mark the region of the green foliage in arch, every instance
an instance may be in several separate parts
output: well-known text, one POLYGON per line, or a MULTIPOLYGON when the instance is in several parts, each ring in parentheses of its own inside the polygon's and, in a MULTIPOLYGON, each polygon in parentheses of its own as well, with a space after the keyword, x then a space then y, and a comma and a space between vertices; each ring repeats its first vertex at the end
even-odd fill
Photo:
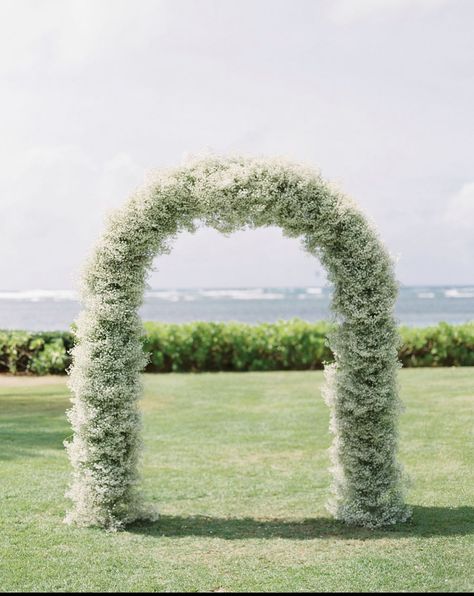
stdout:
POLYGON ((75 435, 67 447, 74 471, 69 496, 74 503, 66 521, 115 529, 136 519, 154 516, 144 504, 139 490, 140 416, 137 402, 141 394, 140 373, 145 363, 142 348, 142 325, 137 311, 142 302, 147 274, 156 255, 168 252, 171 241, 183 230, 193 231, 200 222, 226 233, 246 227, 279 226, 286 235, 300 237, 306 250, 321 260, 334 287, 333 308, 337 326, 329 339, 337 361, 328 368, 325 398, 331 409, 333 491, 329 509, 333 515, 347 523, 373 527, 405 521, 409 514, 403 499, 403 481, 397 458, 397 421, 399 404, 396 380, 398 335, 392 313, 397 290, 391 259, 371 225, 351 200, 312 169, 278 160, 215 157, 196 160, 177 168, 158 172, 111 217, 107 228, 87 264, 83 277, 82 298, 84 309, 77 323, 77 345, 74 350, 70 384, 75 397, 69 415, 75 435))

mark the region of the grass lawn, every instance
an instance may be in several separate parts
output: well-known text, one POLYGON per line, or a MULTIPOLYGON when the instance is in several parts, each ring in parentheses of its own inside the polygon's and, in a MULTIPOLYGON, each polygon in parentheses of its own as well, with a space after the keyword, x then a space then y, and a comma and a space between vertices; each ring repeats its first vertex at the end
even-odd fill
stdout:
POLYGON ((379 532, 346 527, 327 516, 324 505, 328 492, 328 411, 320 396, 321 372, 241 373, 146 375, 144 486, 149 499, 158 503, 162 515, 159 522, 132 526, 126 531, 114 534, 95 529, 74 529, 61 523, 67 504, 64 496, 70 469, 61 443, 70 433, 64 413, 69 404, 65 379, 0 379, 0 590, 5 591, 279 591, 466 591, 473 588, 474 481, 472 428, 473 422, 474 368, 453 369, 407 369, 399 373, 406 411, 401 420, 401 457, 413 482, 408 499, 414 510, 412 522, 379 532))

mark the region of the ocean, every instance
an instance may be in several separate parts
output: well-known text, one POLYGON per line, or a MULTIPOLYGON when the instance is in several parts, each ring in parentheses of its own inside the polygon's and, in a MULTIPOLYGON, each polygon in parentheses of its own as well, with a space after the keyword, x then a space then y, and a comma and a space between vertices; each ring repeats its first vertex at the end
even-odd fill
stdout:
MULTIPOLYGON (((316 321, 330 318, 331 287, 294 287, 287 288, 181 289, 151 289, 147 291, 141 313, 143 320, 168 322, 211 321, 239 321, 248 323, 269 322, 297 317, 307 321, 316 321)), ((31 290, 27 291, 0 291, 0 329, 49 330, 67 330, 81 309, 75 292, 67 290, 31 290)), ((401 287, 395 312, 398 323, 410 326, 424 326, 437 324, 441 321, 456 324, 474 320, 474 286, 432 286, 428 287, 401 287)))

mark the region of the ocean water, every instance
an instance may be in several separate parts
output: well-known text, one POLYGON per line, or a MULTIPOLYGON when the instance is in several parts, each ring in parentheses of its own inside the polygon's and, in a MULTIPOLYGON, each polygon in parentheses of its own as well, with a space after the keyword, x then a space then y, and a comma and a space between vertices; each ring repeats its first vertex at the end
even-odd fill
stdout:
MULTIPOLYGON (((149 321, 178 322, 199 321, 239 321, 248 323, 269 322, 297 317, 311 322, 330 318, 331 287, 296 287, 287 288, 181 289, 177 290, 153 289, 148 290, 140 313, 143 319, 149 321)), ((74 292, 66 290, 49 291, 41 290, 25 291, 0 291, 0 329, 53 330, 67 330, 79 313, 80 305, 74 292)), ((474 286, 435 286, 431 287, 401 287, 396 305, 395 314, 399 323, 411 326, 427 326, 443 321, 456 324, 474 320, 474 286)))

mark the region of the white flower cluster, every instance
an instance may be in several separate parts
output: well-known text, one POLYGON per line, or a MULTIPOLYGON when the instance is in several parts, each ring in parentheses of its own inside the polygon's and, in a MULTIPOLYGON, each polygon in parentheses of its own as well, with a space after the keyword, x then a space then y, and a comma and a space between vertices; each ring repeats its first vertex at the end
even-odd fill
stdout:
POLYGON ((322 261, 334 286, 333 312, 338 323, 336 331, 329 339, 337 361, 327 370, 328 382, 324 396, 332 411, 334 495, 329 507, 334 516, 348 523, 374 527, 406 520, 410 513, 404 504, 402 475, 397 460, 397 420, 399 405, 396 379, 398 337, 392 312, 397 290, 391 260, 372 227, 351 200, 310 169, 278 160, 206 157, 192 161, 178 168, 156 173, 111 219, 85 270, 82 290, 83 312, 77 323, 77 337, 70 383, 74 396, 69 416, 75 435, 67 447, 75 473, 68 494, 74 503, 66 521, 115 529, 137 519, 155 515, 145 507, 139 492, 140 415, 137 403, 141 393, 140 374, 145 362, 142 349, 142 326, 137 310, 143 299, 146 277, 155 256, 169 251, 169 243, 182 230, 193 230, 199 222, 227 233, 244 227, 279 226, 287 235, 301 237, 307 250, 322 261))

